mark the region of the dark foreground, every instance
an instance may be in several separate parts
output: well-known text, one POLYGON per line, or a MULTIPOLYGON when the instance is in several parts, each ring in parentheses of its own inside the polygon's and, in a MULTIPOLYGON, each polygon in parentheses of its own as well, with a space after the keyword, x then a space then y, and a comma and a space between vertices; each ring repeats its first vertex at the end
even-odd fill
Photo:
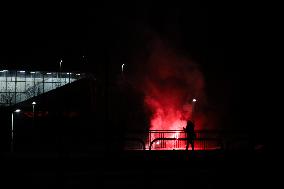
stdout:
POLYGON ((215 151, 203 152, 200 151, 195 153, 183 151, 128 151, 121 153, 110 152, 103 155, 93 154, 80 154, 75 155, 61 154, 4 154, 4 159, 1 164, 1 182, 2 188, 97 188, 169 188, 263 188, 270 188, 274 185, 269 176, 272 176, 271 167, 270 157, 267 152, 246 151, 230 152, 215 151))

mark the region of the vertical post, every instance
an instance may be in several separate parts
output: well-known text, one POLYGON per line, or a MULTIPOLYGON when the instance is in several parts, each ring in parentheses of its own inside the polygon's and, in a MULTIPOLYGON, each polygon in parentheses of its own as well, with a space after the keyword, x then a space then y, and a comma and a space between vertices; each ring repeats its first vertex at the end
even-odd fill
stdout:
POLYGON ((44 78, 44 73, 42 73, 42 91, 43 89, 42 93, 43 95, 45 88, 44 90, 45 86, 44 88, 45 83, 44 78))
POLYGON ((195 104, 197 100, 195 99, 193 99, 192 102, 192 108, 191 117, 193 123, 194 121, 194 116, 195 104))
POLYGON ((18 103, 15 101, 18 99, 16 99, 17 85, 17 69, 15 72, 15 85, 14 94, 15 96, 14 100, 15 100, 14 104, 18 103))
POLYGON ((33 106, 33 118, 34 116, 34 104, 33 106))
POLYGON ((61 59, 59 63, 59 86, 61 86, 61 71, 62 59, 61 59))
POLYGON ((62 58, 59 63, 60 66, 59 71, 60 73, 61 71, 61 70, 62 58))
POLYGON ((34 94, 33 94, 35 98, 36 94, 36 90, 35 79, 36 74, 34 72, 33 77, 33 81, 34 85, 33 86, 33 90, 34 94))
POLYGON ((26 86, 27 82, 26 84, 27 78, 26 80, 27 73, 25 71, 25 87, 24 91, 26 91, 26 86))
POLYGON ((14 147, 13 143, 13 139, 14 135, 13 137, 14 133, 14 122, 13 113, 12 111, 11 118, 12 120, 11 121, 12 125, 11 123, 11 152, 13 152, 13 145, 14 147))
POLYGON ((9 103, 10 99, 9 101, 10 97, 10 93, 8 93, 8 82, 7 73, 8 71, 3 72, 5 73, 6 81, 6 90, 5 88, 6 92, 6 105, 10 105, 9 103), (9 95, 8 96, 8 94, 9 94, 9 95))
POLYGON ((150 148, 151 142, 151 130, 149 130, 149 137, 150 141, 149 139, 149 144, 148 144, 150 148))
POLYGON ((32 102, 33 112, 33 127, 35 124, 34 125, 35 120, 35 108, 36 102, 34 101, 32 102))
POLYGON ((11 126, 11 152, 15 151, 14 150, 14 112, 18 113, 18 112, 22 111, 19 109, 15 109, 17 110, 13 111, 11 115, 12 115, 11 118, 12 118, 11 123, 12 123, 11 126))
POLYGON ((125 64, 122 64, 121 69, 122 76, 124 77, 124 68, 125 64))
POLYGON ((35 118, 34 111, 34 107, 35 105, 33 103, 33 122, 34 120, 34 116, 35 118))

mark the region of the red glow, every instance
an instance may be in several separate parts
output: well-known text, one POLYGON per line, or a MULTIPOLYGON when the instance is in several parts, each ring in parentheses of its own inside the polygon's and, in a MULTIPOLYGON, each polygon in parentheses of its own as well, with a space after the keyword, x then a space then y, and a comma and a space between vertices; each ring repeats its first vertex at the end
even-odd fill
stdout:
MULTIPOLYGON (((206 110, 207 102, 204 88, 205 86, 203 75, 198 65, 187 57, 176 52, 175 49, 171 48, 163 41, 157 38, 156 38, 150 42, 147 56, 142 57, 138 60, 142 63, 137 66, 137 71, 131 80, 136 88, 143 92, 144 96, 144 102, 149 118, 149 130, 182 130, 186 125, 187 120, 193 120, 195 124, 195 130, 211 129, 215 127, 216 117, 216 112, 210 112, 206 110)), ((163 141, 156 141, 152 149, 158 149, 159 145, 161 149, 172 149, 176 147, 177 142, 180 149, 185 149, 185 142, 180 140, 172 140, 166 142, 166 148, 163 141)), ((161 136, 155 133, 149 139, 152 141, 156 138, 185 138, 184 133, 172 133, 165 136, 161 136)), ((202 149, 197 142, 196 149, 202 149)))
POLYGON ((202 106, 204 102, 204 82, 203 77, 196 64, 185 58, 177 55, 173 50, 165 46, 160 40, 156 40, 153 44, 151 54, 147 63, 147 71, 149 74, 145 77, 142 85, 145 95, 144 101, 147 108, 151 110, 152 114, 150 120, 150 129, 155 130, 182 130, 186 125, 186 120, 192 119, 192 103, 196 103, 194 108, 194 120, 196 124, 196 129, 202 129, 201 121, 202 117, 202 114, 196 110, 202 106), (196 102, 191 102, 195 98, 199 100, 196 102))

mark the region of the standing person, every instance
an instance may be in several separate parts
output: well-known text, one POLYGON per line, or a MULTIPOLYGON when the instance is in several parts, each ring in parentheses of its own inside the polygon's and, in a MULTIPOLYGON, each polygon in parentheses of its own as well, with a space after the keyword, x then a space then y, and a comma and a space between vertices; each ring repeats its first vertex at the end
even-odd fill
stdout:
POLYGON ((195 127, 194 123, 190 120, 188 120, 187 123, 186 128, 183 128, 184 132, 185 131, 187 135, 187 139, 186 150, 188 150, 189 143, 190 145, 191 143, 192 151, 194 151, 194 141, 196 137, 196 135, 194 131, 194 127, 195 127))

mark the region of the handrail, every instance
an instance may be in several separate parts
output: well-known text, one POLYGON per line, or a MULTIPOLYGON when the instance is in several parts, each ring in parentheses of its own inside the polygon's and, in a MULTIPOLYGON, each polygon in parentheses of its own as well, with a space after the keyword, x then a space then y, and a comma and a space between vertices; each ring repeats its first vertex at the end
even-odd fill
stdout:
MULTIPOLYGON (((151 150, 152 146, 153 143, 159 140, 188 140, 188 138, 156 138, 150 142, 149 150, 151 150)), ((221 148, 223 148, 223 146, 222 142, 220 142, 222 140, 215 138, 197 138, 193 140, 198 140, 202 141, 203 140, 208 140, 206 141, 210 140, 214 140, 216 141, 221 140, 219 141, 221 145, 221 148)))

